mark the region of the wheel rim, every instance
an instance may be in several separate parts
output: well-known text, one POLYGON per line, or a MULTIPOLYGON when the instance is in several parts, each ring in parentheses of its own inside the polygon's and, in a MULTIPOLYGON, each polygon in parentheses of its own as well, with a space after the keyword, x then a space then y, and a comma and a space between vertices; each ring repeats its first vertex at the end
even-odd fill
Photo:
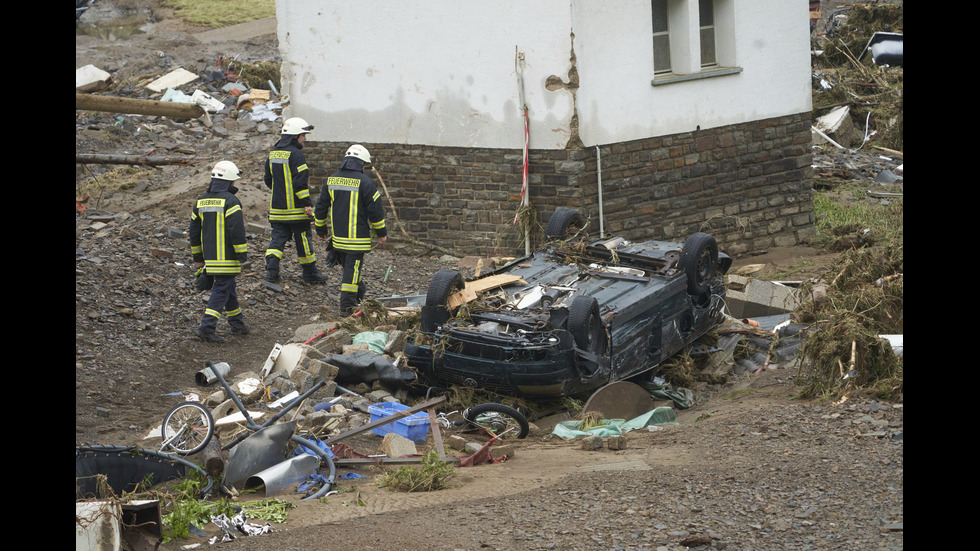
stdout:
POLYGON ((165 428, 166 433, 164 439, 176 437, 170 444, 170 448, 182 450, 191 450, 201 445, 205 442, 210 427, 204 413, 192 407, 185 407, 175 411, 168 421, 165 428))
POLYGON ((486 412, 478 415, 470 422, 489 432, 495 436, 499 436, 506 431, 509 431, 501 437, 516 437, 521 429, 520 424, 510 416, 499 412, 486 412))

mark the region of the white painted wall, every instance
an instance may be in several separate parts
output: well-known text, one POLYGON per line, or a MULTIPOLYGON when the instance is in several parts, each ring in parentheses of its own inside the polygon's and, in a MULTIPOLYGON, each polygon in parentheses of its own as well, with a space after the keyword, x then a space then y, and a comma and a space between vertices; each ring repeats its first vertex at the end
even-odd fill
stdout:
POLYGON ((586 146, 624 141, 810 111, 810 82, 808 4, 803 0, 716 0, 733 3, 735 63, 744 70, 738 74, 653 87, 650 0, 502 0, 467 2, 439 0, 360 0, 354 4, 323 0, 277 0, 279 42, 283 60, 282 92, 287 98, 286 116, 301 116, 316 126, 313 141, 428 144, 439 146, 522 148, 523 121, 519 103, 515 51, 523 51, 525 97, 530 113, 530 147, 534 149, 563 149, 571 136, 571 119, 577 106, 580 137, 586 146), (573 44, 580 87, 574 94, 560 85, 569 81, 573 44))

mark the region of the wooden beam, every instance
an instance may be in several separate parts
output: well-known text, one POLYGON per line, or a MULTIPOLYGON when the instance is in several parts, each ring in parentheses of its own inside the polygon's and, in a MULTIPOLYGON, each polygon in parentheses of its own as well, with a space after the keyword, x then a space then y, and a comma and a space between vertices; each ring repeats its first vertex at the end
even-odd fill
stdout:
POLYGON ((165 165, 188 165, 199 161, 201 159, 185 157, 156 156, 142 155, 89 154, 88 154, 76 153, 76 164, 107 164, 140 165, 154 166, 165 165))
POLYGON ((420 411, 428 409, 445 402, 446 400, 445 396, 440 396, 417 405, 408 409, 396 412, 388 416, 326 439, 323 442, 328 445, 349 437, 392 422, 420 411))
POLYGON ((100 95, 76 93, 76 110, 85 110, 129 114, 153 115, 177 118, 198 118, 206 114, 204 108, 196 104, 135 99, 100 95))

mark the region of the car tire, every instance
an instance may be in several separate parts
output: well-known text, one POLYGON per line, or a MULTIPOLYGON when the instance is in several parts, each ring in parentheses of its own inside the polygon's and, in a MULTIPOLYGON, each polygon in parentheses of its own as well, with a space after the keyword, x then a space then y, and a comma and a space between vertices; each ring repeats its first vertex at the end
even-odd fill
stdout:
POLYGON ((566 238, 568 233, 571 228, 582 229, 585 225, 585 220, 577 210, 572 208, 563 207, 556 210, 549 219, 545 231, 545 236, 546 240, 561 240, 566 238))
POLYGON ((457 270, 441 270, 435 273, 429 283, 426 297, 425 306, 422 311, 421 328, 423 332, 433 332, 440 325, 449 320, 450 314, 448 307, 448 300, 449 296, 463 289, 465 285, 462 275, 457 270))
POLYGON ((569 312, 566 327, 574 339, 576 347, 587 352, 599 355, 604 354, 606 347, 606 338, 601 319, 598 302, 595 298, 583 295, 575 295, 569 306, 569 312))
POLYGON ((687 279, 688 291, 690 295, 700 295, 710 292, 711 285, 716 275, 718 264, 718 247, 715 238, 709 234, 698 232, 691 235, 686 241, 681 251, 679 262, 680 269, 685 272, 687 279))

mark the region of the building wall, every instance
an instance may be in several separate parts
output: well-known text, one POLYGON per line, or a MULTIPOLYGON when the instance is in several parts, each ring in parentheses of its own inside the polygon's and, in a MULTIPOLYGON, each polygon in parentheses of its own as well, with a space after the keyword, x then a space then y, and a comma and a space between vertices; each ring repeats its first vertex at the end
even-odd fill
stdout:
MULTIPOLYGON (((524 142, 524 125, 518 76, 523 79, 523 94, 530 121, 530 149, 541 150, 610 144, 796 114, 811 110, 808 3, 801 0, 774 3, 769 0, 715 0, 719 65, 732 71, 716 76, 654 85, 653 63, 651 0, 622 0, 599 2, 592 0, 495 0, 491 2, 455 2, 444 0, 361 0, 355 5, 319 0, 280 0, 277 4, 278 35, 283 61, 281 90, 286 98, 284 116, 301 116, 316 126, 313 140, 516 149, 524 142)), ((678 35, 671 38, 675 72, 700 76, 713 72, 700 70, 696 0, 670 0, 671 12, 688 26, 670 20, 678 35)))
POLYGON ((601 172, 604 230, 632 239, 684 240, 692 231, 712 231, 731 255, 797 243, 813 232, 812 180, 809 154, 811 109, 808 2, 797 0, 775 4, 768 0, 714 0, 718 67, 701 69, 697 0, 669 0, 673 75, 654 75, 651 0, 558 0, 471 2, 436 0, 362 0, 355 6, 322 0, 278 0, 277 11, 285 117, 300 116, 315 125, 307 150, 315 181, 334 171, 351 142, 368 146, 396 207, 388 216, 393 240, 400 238, 395 216, 414 238, 466 254, 517 255, 524 251, 523 237, 512 222, 519 207, 525 128, 521 96, 528 112, 530 204, 537 214, 536 245, 549 215, 559 206, 575 206, 593 219, 593 234, 599 234, 599 181, 601 172))
MULTIPOLYGON (((637 140, 589 148, 530 151, 529 199, 538 219, 531 244, 539 245, 547 219, 558 206, 576 207, 590 219, 590 235, 618 235, 634 241, 649 239, 683 241, 696 230, 714 234, 725 252, 734 255, 798 243, 814 233, 809 112, 699 131, 637 140), (599 180, 602 184, 602 224, 599 220, 599 180)), ((379 185, 395 205, 385 198, 390 239, 404 241, 403 229, 414 239, 463 254, 517 256, 524 252, 523 237, 512 222, 518 209, 522 175, 521 149, 476 148, 367 143, 380 178, 379 185)), ((317 186, 338 167, 348 142, 308 142, 305 151, 312 170, 312 185, 317 186)))

